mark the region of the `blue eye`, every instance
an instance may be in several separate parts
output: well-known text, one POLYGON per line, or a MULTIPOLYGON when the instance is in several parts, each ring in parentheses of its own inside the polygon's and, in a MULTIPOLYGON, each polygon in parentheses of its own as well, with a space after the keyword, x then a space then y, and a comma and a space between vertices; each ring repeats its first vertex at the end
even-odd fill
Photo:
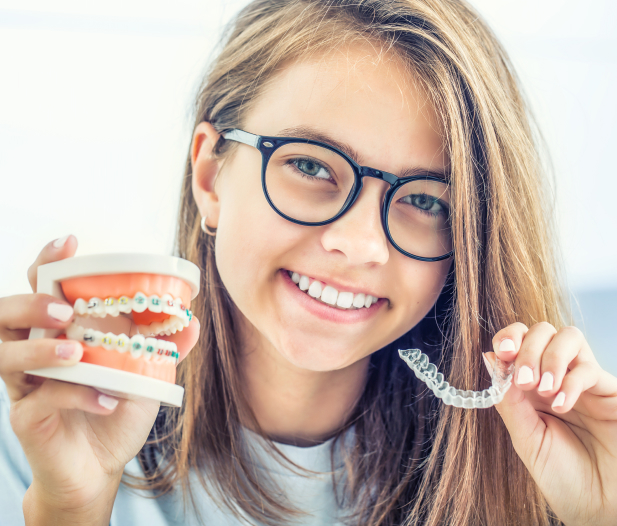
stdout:
POLYGON ((422 193, 423 194, 411 194, 406 196, 401 199, 402 202, 409 204, 425 212, 435 216, 441 213, 445 213, 446 209, 442 204, 439 198, 422 193))
POLYGON ((327 180, 331 178, 329 171, 321 164, 314 159, 306 158, 302 158, 296 159, 290 161, 299 171, 301 175, 306 176, 327 180))

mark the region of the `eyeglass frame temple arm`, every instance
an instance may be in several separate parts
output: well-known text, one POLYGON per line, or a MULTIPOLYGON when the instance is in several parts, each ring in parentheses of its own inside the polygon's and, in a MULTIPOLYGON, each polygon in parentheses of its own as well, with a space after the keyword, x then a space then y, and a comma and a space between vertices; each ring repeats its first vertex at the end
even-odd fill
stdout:
POLYGON ((259 149, 259 144, 262 136, 257 135, 238 129, 233 129, 223 134, 223 138, 227 140, 231 140, 245 144, 259 149))

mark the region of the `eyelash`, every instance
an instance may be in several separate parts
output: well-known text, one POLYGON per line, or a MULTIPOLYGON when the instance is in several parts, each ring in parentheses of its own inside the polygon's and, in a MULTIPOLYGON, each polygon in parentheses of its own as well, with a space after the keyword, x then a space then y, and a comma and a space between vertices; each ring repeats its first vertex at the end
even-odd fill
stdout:
POLYGON ((325 166, 315 159, 308 157, 301 157, 288 160, 286 164, 293 165, 299 175, 302 177, 313 180, 320 180, 335 183, 334 179, 332 178, 330 170, 325 166), (298 167, 296 163, 302 161, 306 161, 313 162, 326 171, 329 175, 329 179, 319 178, 315 176, 311 176, 305 173, 300 169, 298 167))

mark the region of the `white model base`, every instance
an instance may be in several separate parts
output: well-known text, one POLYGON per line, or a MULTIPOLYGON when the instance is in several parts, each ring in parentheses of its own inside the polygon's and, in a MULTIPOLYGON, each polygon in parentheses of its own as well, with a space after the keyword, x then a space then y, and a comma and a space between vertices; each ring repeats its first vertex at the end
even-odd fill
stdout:
POLYGON ((73 366, 44 368, 28 371, 24 373, 93 387, 106 394, 126 399, 145 398, 159 401, 163 405, 178 407, 182 405, 184 388, 175 384, 138 374, 93 364, 79 362, 73 366))

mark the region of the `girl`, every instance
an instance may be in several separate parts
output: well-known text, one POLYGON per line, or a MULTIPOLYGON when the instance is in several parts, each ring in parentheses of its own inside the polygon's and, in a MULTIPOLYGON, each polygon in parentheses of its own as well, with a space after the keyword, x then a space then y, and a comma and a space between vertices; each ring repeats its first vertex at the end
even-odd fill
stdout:
MULTIPOLYGON (((506 54, 478 16, 461 0, 256 0, 239 14, 198 95, 193 139, 185 166, 176 253, 202 266, 202 293, 193 311, 202 323, 177 342, 182 358, 178 380, 187 390, 181 410, 162 409, 150 402, 112 399, 89 388, 24 375, 30 368, 74 364, 83 353, 78 343, 26 339, 30 326, 66 328, 72 315, 71 307, 39 293, 0 300, 0 373, 7 387, 1 403, 2 511, 12 524, 25 524, 168 524, 247 524, 476 525, 617 524, 617 379, 600 368, 581 332, 566 325, 567 313, 557 276, 547 195, 528 114, 506 54), (462 389, 486 388, 495 356, 515 364, 514 384, 497 410, 461 410, 437 403, 399 358, 397 349, 419 347, 442 365, 450 382, 462 389)), ((28 273, 34 291, 38 265, 74 256, 78 241, 71 236, 47 245, 28 273)))

